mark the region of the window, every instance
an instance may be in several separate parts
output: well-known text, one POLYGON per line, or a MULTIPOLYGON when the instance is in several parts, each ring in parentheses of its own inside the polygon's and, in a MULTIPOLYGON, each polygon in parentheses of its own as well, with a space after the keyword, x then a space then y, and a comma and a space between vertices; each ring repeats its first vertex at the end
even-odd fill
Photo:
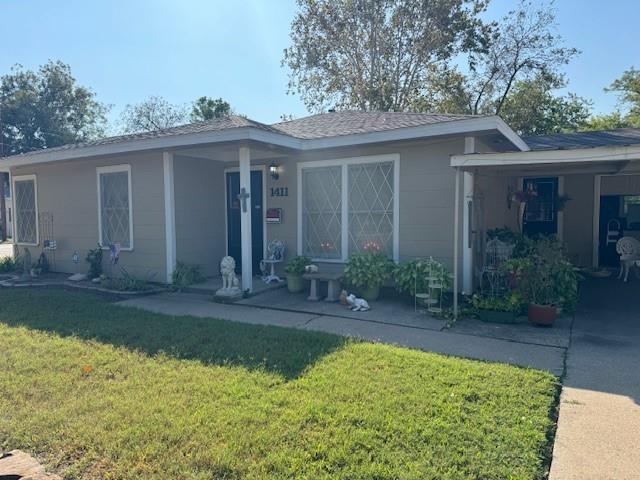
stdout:
POLYGON ((14 186, 16 215, 17 243, 37 245, 38 241, 38 231, 37 190, 36 179, 35 175, 30 175, 26 176, 18 176, 14 177, 14 186))
POLYGON ((133 249, 132 227, 131 186, 130 165, 120 165, 119 166, 101 167, 97 168, 99 211, 99 243, 105 247, 111 244, 119 243, 122 249, 133 249))
POLYGON ((399 160, 398 155, 382 155, 380 156, 304 163, 299 165, 299 252, 318 260, 343 261, 351 254, 366 252, 380 252, 398 260, 398 208, 397 189, 399 160))

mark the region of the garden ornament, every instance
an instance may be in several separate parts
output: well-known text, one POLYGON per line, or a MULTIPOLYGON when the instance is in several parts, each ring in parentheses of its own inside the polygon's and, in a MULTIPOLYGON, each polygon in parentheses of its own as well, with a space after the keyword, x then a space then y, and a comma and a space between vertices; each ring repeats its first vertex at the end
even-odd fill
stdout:
POLYGON ((362 298, 357 298, 354 294, 350 294, 346 298, 348 304, 349 304, 351 311, 366 311, 370 310, 370 306, 366 300, 362 298))
POLYGON ((305 273, 318 273, 319 269, 317 265, 311 264, 306 266, 305 267, 305 273))

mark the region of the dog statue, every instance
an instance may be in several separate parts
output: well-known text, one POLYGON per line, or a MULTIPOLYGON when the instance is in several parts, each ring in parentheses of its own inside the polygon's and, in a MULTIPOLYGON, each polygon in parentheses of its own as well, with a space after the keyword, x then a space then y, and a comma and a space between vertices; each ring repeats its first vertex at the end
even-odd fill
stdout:
POLYGON ((318 273, 319 270, 317 265, 311 264, 306 266, 305 265, 304 271, 305 269, 305 273, 318 273))
POLYGON ((349 294, 346 298, 347 302, 349 305, 351 311, 367 311, 371 309, 367 301, 362 298, 358 298, 353 294, 349 294))

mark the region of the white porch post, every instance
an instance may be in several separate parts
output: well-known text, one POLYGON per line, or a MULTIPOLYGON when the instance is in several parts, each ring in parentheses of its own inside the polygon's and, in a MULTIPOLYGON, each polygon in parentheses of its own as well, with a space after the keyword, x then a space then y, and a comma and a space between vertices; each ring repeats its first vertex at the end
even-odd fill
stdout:
POLYGON ((247 147, 239 147, 239 154, 240 192, 249 195, 246 199, 241 199, 241 249, 242 267, 241 278, 243 291, 252 291, 252 235, 251 228, 252 204, 250 196, 251 193, 251 168, 250 149, 247 147))
MULTIPOLYGON (((462 292, 468 295, 473 294, 473 200, 473 186, 475 180, 472 172, 464 172, 462 179, 464 202, 462 216, 462 292)), ((476 153, 476 137, 465 137, 464 142, 464 154, 476 153)))
MULTIPOLYGON (((470 172, 464 172, 462 180, 463 186, 463 195, 464 199, 463 206, 463 224, 462 257, 462 268, 463 272, 462 285, 462 291, 466 294, 473 294, 473 240, 472 235, 474 183, 474 174, 470 172)), ((464 153, 467 154, 475 153, 476 149, 475 142, 475 137, 465 137, 465 148, 464 153)))
POLYGON ((174 162, 173 153, 169 152, 163 152, 163 168, 164 190, 165 229, 166 251, 166 279, 167 283, 172 283, 172 277, 176 264, 176 237, 175 214, 175 200, 174 177, 174 162))
POLYGON ((460 195, 461 171, 457 166, 455 169, 455 188, 454 211, 454 237, 453 268, 453 311, 454 319, 458 319, 458 304, 459 282, 458 264, 459 262, 459 219, 460 195))

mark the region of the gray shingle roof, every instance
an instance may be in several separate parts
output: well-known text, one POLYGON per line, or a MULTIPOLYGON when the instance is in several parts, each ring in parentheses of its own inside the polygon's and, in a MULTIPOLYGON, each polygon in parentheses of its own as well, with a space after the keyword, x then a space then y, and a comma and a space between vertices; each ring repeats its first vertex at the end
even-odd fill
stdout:
POLYGON ((453 115, 418 113, 394 112, 375 112, 341 111, 314 115, 281 123, 273 124, 272 127, 294 137, 304 139, 312 139, 390 130, 473 118, 473 115, 453 115))
POLYGON ((609 146, 622 146, 640 144, 640 128, 636 129, 632 128, 626 128, 602 131, 581 132, 522 137, 532 150, 557 150, 572 149, 589 148, 609 146))
POLYGON ((198 133, 219 131, 245 127, 252 127, 275 133, 282 133, 273 128, 268 125, 240 116, 231 115, 226 117, 208 121, 188 124, 161 130, 124 135, 108 137, 92 141, 62 145, 62 146, 32 151, 20 155, 32 155, 47 152, 61 151, 93 146, 98 146, 114 144, 137 140, 142 140, 198 133))
POLYGON ((147 132, 109 137, 93 141, 71 144, 29 152, 21 155, 32 155, 47 152, 63 151, 81 148, 124 143, 129 141, 142 140, 198 133, 212 132, 237 128, 251 127, 300 139, 312 139, 390 130, 472 118, 472 115, 455 115, 391 112, 369 112, 343 111, 314 115, 285 122, 268 125, 243 117, 233 115, 204 122, 188 124, 166 129, 147 132))

